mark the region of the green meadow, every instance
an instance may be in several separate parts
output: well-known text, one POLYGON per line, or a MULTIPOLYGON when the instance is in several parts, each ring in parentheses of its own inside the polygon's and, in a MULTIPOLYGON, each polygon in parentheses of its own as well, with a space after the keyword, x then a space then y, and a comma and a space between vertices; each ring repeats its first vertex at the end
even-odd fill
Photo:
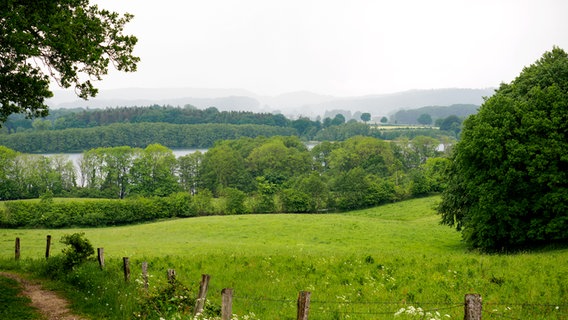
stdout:
POLYGON ((44 261, 46 235, 52 235, 52 251, 54 255, 60 254, 63 245, 57 241, 65 234, 83 231, 94 247, 103 247, 108 267, 100 272, 94 262, 76 272, 79 291, 69 295, 80 312, 91 314, 94 318, 123 319, 136 315, 136 300, 141 288, 137 287, 141 262, 148 261, 151 289, 165 285, 166 269, 175 269, 179 280, 195 293, 202 274, 211 275, 208 298, 211 304, 220 306, 222 288, 234 288, 233 312, 239 315, 254 313, 258 319, 295 319, 298 291, 311 291, 310 319, 370 319, 413 318, 411 314, 394 315, 401 308, 419 307, 432 313, 432 318, 463 318, 463 300, 466 293, 480 293, 483 299, 484 319, 568 319, 568 249, 561 248, 506 254, 484 254, 469 250, 462 244, 459 233, 441 224, 433 209, 440 198, 435 196, 391 204, 369 209, 342 213, 301 215, 293 214, 238 215, 198 217, 119 227, 82 229, 46 230, 0 229, 0 268, 33 271, 31 265, 44 261), (123 256, 130 258, 134 281, 127 285, 122 282, 120 267, 123 256), (15 237, 21 238, 21 262, 13 262, 15 237))

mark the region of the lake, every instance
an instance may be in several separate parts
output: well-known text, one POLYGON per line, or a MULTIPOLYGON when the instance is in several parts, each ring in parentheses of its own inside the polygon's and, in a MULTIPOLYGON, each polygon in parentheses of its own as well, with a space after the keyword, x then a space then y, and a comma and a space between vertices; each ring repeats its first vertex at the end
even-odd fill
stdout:
MULTIPOLYGON (((42 154, 42 155, 50 157, 50 156, 54 156, 59 155, 65 156, 69 159, 72 160, 77 170, 78 170, 79 162, 82 156, 82 153, 65 153, 55 154, 51 153, 49 154, 42 154)), ((203 153, 204 153, 209 149, 175 149, 177 150, 172 150, 172 151, 176 158, 199 151, 203 153)))

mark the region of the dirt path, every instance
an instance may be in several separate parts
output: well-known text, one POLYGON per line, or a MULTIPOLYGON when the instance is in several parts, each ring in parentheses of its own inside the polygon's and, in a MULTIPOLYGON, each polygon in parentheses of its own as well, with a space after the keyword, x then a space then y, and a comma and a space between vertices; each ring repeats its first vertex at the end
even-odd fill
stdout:
POLYGON ((8 277, 17 281, 22 285, 23 289, 22 293, 31 299, 31 305, 39 310, 40 313, 43 314, 46 319, 51 320, 87 320, 87 318, 81 317, 73 314, 69 308, 69 302, 58 295, 55 292, 43 289, 39 283, 23 278, 16 274, 0 272, 0 276, 8 277))

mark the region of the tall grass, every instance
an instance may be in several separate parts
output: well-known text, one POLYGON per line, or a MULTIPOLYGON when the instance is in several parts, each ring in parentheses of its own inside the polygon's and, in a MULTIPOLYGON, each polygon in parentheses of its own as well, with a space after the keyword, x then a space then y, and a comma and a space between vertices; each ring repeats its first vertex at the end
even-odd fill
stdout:
MULTIPOLYGON (((101 272, 93 261, 68 276, 77 278, 76 282, 66 279, 80 289, 74 296, 77 302, 98 299, 90 307, 81 302, 78 307, 100 318, 122 319, 139 311, 137 304, 143 294, 135 280, 125 285, 120 270, 121 257, 130 256, 134 280, 139 276, 142 261, 149 261, 151 291, 165 286, 166 269, 176 268, 179 281, 196 293, 201 274, 211 274, 209 301, 219 306, 221 289, 229 287, 235 289, 234 312, 241 315, 253 312, 261 319, 294 319, 298 291, 305 290, 313 292, 309 319, 390 319, 400 308, 412 306, 439 312, 441 317, 463 318, 463 298, 466 293, 480 293, 483 297, 486 320, 498 315, 526 319, 568 319, 568 250, 564 249, 497 255, 489 255, 468 251, 461 241, 459 233, 438 224, 438 218, 432 210, 438 198, 430 197, 369 209, 340 214, 308 215, 260 215, 216 216, 173 220, 156 223, 111 228, 54 230, 0 230, 0 268, 6 268, 13 257, 14 237, 21 237, 23 259, 19 268, 35 269, 31 265, 44 255, 46 234, 51 234, 55 240, 68 233, 84 231, 95 247, 105 247, 108 268, 101 272)), ((59 252, 62 245, 55 241, 52 252, 59 252)))

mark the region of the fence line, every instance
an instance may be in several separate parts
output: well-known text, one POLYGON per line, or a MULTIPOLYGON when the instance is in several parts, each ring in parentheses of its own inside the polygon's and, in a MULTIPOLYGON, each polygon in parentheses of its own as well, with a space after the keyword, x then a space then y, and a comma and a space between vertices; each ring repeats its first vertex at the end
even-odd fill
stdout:
POLYGON ((501 318, 517 320, 521 320, 523 319, 509 316, 502 314, 489 311, 485 311, 489 314, 496 317, 501 318))
MULTIPOLYGON (((237 300, 276 302, 291 305, 296 303, 297 309, 297 320, 308 320, 309 313, 311 304, 320 305, 335 305, 341 307, 347 305, 388 305, 407 306, 409 302, 397 301, 364 301, 324 300, 311 300, 311 291, 299 291, 297 300, 291 299, 277 299, 234 295, 234 289, 225 287, 221 292, 222 303, 221 310, 223 320, 231 320, 233 301, 237 300)), ((423 306, 427 305, 438 306, 434 308, 425 309, 419 308, 424 313, 429 313, 460 308, 464 307, 464 320, 481 320, 482 313, 491 317, 520 320, 519 318, 502 313, 495 309, 482 311, 481 294, 466 294, 463 303, 417 302, 410 302, 414 305, 423 306)), ((485 303, 485 307, 507 307, 509 311, 513 307, 533 307, 555 308, 553 310, 549 309, 548 313, 559 312, 556 316, 564 316, 568 307, 567 303, 558 304, 510 303, 505 302, 495 303, 485 303)), ((204 307, 210 279, 209 275, 203 273, 194 310, 194 315, 202 312, 204 307)), ((384 312, 364 311, 350 311, 332 310, 335 314, 356 315, 396 315, 392 311, 384 312)), ((125 282, 130 281, 130 263, 128 257, 123 257, 123 269, 125 282)), ((148 262, 142 262, 142 278, 144 282, 144 289, 148 289, 148 262)), ((105 268, 104 255, 104 248, 97 248, 97 260, 101 270, 105 268)), ((21 255, 20 237, 15 239, 15 260, 19 260, 21 255)), ((176 273, 174 269, 167 269, 168 284, 173 284, 176 280, 176 273)), ((50 258, 51 236, 47 235, 45 258, 50 258)))

